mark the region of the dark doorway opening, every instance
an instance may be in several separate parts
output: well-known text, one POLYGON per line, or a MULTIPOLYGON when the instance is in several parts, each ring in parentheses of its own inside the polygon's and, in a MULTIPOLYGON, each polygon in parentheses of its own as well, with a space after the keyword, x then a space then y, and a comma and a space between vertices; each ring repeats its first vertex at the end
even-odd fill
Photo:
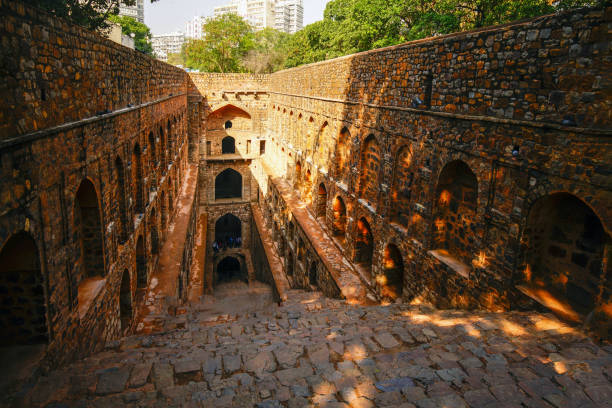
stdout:
POLYGON ((227 168, 216 177, 215 184, 215 199, 219 199, 242 198, 242 177, 240 173, 235 170, 227 168))
POLYGON ((235 281, 242 281, 248 283, 248 279, 244 271, 240 262, 237 258, 233 257, 227 257, 220 261, 217 267, 217 284, 225 283, 235 281))

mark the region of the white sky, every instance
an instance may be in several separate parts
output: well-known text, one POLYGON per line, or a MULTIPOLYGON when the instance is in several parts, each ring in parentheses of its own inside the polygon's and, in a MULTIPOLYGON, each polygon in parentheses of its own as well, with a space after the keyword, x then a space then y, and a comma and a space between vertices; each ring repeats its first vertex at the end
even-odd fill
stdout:
MULTIPOLYGON (((149 0, 145 0, 145 23, 150 27, 153 34, 160 34, 167 33, 179 30, 183 31, 185 23, 196 15, 211 16, 214 7, 228 3, 228 0, 159 0, 153 3, 149 0)), ((322 19, 325 6, 329 0, 304 0, 304 25, 309 24, 322 19)))

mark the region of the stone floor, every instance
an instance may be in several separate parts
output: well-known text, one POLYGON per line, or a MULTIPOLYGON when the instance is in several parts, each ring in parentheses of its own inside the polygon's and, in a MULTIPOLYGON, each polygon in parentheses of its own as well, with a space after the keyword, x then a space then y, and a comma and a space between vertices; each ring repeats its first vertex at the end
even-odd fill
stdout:
POLYGON ((342 301, 323 298, 316 292, 288 291, 288 300, 280 307, 273 302, 269 288, 259 285, 251 288, 234 286, 177 311, 172 331, 125 338, 107 345, 106 350, 41 378, 3 406, 32 407, 303 407, 307 406, 336 407, 599 407, 612 406, 612 347, 595 344, 585 336, 551 316, 534 313, 478 313, 462 311, 439 311, 425 305, 355 306, 342 301), (221 301, 234 307, 220 307, 221 301))

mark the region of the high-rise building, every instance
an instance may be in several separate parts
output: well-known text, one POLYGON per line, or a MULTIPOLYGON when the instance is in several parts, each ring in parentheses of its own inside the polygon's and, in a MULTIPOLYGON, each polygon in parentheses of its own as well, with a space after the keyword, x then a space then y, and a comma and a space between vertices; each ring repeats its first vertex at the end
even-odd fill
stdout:
POLYGON ((202 31, 203 25, 206 19, 205 17, 201 16, 195 16, 192 20, 188 21, 185 25, 185 37, 193 39, 202 39, 202 31))
POLYGON ((167 61, 168 54, 173 54, 180 53, 182 45, 185 41, 185 34, 180 32, 174 32, 174 33, 155 35, 152 38, 152 45, 155 56, 160 60, 167 61))
POLYGON ((302 28, 303 24, 303 0, 231 0, 228 4, 214 8, 214 15, 216 17, 228 13, 235 13, 242 17, 258 31, 267 27, 276 28, 282 31, 292 33, 302 28))
POLYGON ((275 22, 274 26, 277 30, 289 33, 295 33, 303 28, 303 0, 277 0, 275 8, 275 22))
POLYGON ((126 16, 131 17, 140 22, 144 24, 144 0, 136 0, 134 6, 127 6, 122 2, 119 6, 119 16, 126 16))

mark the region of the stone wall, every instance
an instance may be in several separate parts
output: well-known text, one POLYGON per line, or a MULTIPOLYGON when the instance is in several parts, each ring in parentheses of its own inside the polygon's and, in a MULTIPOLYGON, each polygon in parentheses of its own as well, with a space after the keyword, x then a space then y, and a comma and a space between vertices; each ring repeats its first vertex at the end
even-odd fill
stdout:
MULTIPOLYGON (((187 94, 189 78, 183 71, 116 44, 108 40, 16 2, 0 1, 0 35, 3 51, 0 80, 0 213, 0 252, 10 252, 11 236, 23 247, 30 239, 35 247, 32 256, 38 260, 36 271, 43 285, 30 293, 32 303, 43 305, 45 335, 42 343, 46 348, 46 364, 55 365, 103 347, 104 343, 129 331, 133 312, 136 308, 137 288, 149 279, 175 209, 178 192, 184 178, 187 155, 187 94), (124 270, 128 273, 127 287, 119 297, 124 270), (138 264, 136 257, 138 241, 140 245, 138 264)), ((5 274, 6 265, 0 266, 0 274, 5 274)), ((14 313, 10 307, 2 313, 14 313)))
MULTIPOLYGON (((523 293, 540 302, 544 291, 576 311, 582 306, 571 300, 580 292, 597 311, 612 302, 609 278, 612 187, 610 159, 610 38, 604 33, 612 15, 612 8, 578 10, 497 27, 423 40, 278 72, 270 76, 270 101, 268 109, 268 145, 265 159, 275 176, 287 178, 314 214, 322 214, 317 190, 324 185, 327 199, 325 215, 330 231, 336 231, 346 256, 356 262, 369 261, 372 282, 381 295, 398 291, 386 291, 384 252, 397 247, 403 267, 403 296, 408 299, 419 297, 443 306, 502 309, 518 306, 533 307, 523 293), (539 216, 528 217, 536 203, 558 193, 566 193, 577 201, 558 200, 574 218, 543 222, 539 216), (562 222, 575 225, 566 235, 569 248, 551 253, 552 244, 534 243, 534 231, 562 222), (566 266, 564 274, 540 278, 561 263, 566 266), (371 230, 373 250, 371 260, 364 256, 368 234, 371 230), (534 258, 558 258, 534 266, 534 258)), ((270 189, 259 177, 261 190, 268 194, 270 189)), ((578 312, 583 319, 587 310, 578 312)))

